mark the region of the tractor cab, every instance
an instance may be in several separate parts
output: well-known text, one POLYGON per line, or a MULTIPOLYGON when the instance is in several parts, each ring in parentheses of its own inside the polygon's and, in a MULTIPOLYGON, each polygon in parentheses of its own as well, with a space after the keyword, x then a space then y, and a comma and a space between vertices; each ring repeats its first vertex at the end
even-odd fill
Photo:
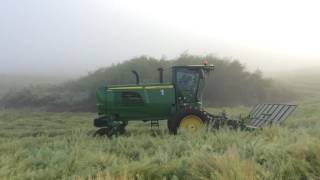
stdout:
POLYGON ((188 105, 201 107, 201 101, 204 87, 205 79, 207 75, 210 71, 214 70, 214 66, 212 65, 190 65, 186 66, 174 66, 173 69, 172 81, 175 87, 176 95, 176 101, 178 105, 184 105, 182 106, 188 105))

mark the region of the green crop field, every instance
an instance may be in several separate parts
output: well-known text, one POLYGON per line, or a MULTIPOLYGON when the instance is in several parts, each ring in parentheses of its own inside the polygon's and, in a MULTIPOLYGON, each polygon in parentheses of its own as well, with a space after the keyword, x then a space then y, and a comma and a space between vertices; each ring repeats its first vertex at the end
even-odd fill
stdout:
MULTIPOLYGON (((109 139, 104 137, 93 137, 95 130, 93 123, 94 113, 54 113, 26 110, 0 110, 0 179, 245 179, 320 179, 320 85, 317 76, 303 77, 298 78, 295 76, 291 78, 285 78, 278 84, 287 84, 289 88, 295 90, 298 94, 302 94, 304 98, 298 102, 299 106, 295 113, 281 126, 269 127, 252 132, 230 130, 226 128, 218 130, 203 130, 194 134, 183 132, 176 136, 169 135, 166 128, 166 122, 161 123, 160 131, 152 131, 149 123, 137 122, 129 123, 126 134, 122 136, 109 139)), ((228 112, 231 117, 247 114, 250 108, 246 107, 239 107, 235 108, 206 108, 209 112, 218 113, 224 110, 228 112)), ((12 87, 4 83, 5 87, 12 87)))
MULTIPOLYGON (((218 131, 212 130, 204 130, 195 134, 184 133, 174 136, 167 134, 165 122, 161 126, 161 131, 151 132, 149 123, 138 122, 129 124, 126 135, 110 139, 102 137, 92 137, 95 130, 91 122, 96 114, 86 113, 54 113, 0 110, 0 179, 320 179, 320 99, 314 99, 301 102, 296 112, 280 127, 275 126, 252 132, 245 132, 222 129, 218 131)), ((242 107, 238 108, 227 108, 226 110, 234 114, 245 113, 249 108, 242 107)), ((208 109, 213 113, 222 109, 208 109)))

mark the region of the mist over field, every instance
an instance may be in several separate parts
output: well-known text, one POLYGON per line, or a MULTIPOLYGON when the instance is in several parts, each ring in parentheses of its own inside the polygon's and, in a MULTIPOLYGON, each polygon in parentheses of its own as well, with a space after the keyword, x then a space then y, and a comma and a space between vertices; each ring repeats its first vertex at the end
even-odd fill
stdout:
POLYGON ((312 67, 316 65, 320 66, 319 33, 320 29, 317 21, 319 16, 316 2, 311 3, 283 1, 285 2, 270 1, 261 3, 248 0, 239 2, 229 1, 208 1, 202 0, 198 2, 173 1, 164 1, 152 3, 146 0, 130 1, 105 1, 99 0, 89 1, 79 0, 64 1, 60 0, 47 2, 38 0, 24 1, 15 1, 5 0, 0 2, 0 63, 0 74, 24 74, 54 76, 80 76, 92 71, 142 55, 158 58, 174 59, 187 50, 190 54, 201 55, 212 54, 220 58, 226 57, 239 60, 252 71, 258 68, 268 74, 283 72, 286 73, 295 69, 312 67))

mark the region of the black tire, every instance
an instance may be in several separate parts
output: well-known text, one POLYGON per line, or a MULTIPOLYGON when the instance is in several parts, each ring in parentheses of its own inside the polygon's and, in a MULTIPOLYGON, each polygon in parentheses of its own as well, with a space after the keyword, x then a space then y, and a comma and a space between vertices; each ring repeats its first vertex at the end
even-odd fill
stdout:
POLYGON ((190 109, 186 109, 182 111, 177 113, 177 114, 172 117, 168 119, 167 123, 168 129, 170 134, 177 134, 178 129, 180 125, 181 120, 185 117, 189 115, 194 115, 200 118, 204 124, 207 124, 209 122, 209 118, 206 114, 205 112, 192 108, 190 109))
POLYGON ((121 125, 119 128, 119 134, 122 135, 126 133, 126 128, 125 130, 126 125, 121 125))
POLYGON ((107 127, 105 128, 101 128, 97 130, 94 134, 95 138, 97 136, 103 136, 112 137, 113 134, 111 130, 109 130, 111 129, 107 127))
POLYGON ((114 135, 119 136, 117 135, 122 135, 126 133, 126 129, 125 129, 127 125, 127 123, 123 123, 125 124, 120 125, 118 131, 116 131, 110 127, 106 127, 98 129, 94 134, 94 136, 103 136, 112 137, 114 135))
POLYGON ((128 121, 123 121, 119 128, 119 135, 122 135, 126 133, 126 126, 128 125, 128 121))

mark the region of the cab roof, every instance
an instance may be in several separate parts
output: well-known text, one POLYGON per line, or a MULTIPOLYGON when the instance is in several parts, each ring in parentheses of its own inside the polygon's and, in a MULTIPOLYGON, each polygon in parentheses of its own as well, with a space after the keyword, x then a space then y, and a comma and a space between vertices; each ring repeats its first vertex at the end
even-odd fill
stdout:
POLYGON ((214 69, 215 66, 211 64, 209 65, 181 65, 171 67, 174 69, 179 69, 177 68, 181 69, 179 68, 186 69, 203 69, 207 71, 215 70, 214 69))

